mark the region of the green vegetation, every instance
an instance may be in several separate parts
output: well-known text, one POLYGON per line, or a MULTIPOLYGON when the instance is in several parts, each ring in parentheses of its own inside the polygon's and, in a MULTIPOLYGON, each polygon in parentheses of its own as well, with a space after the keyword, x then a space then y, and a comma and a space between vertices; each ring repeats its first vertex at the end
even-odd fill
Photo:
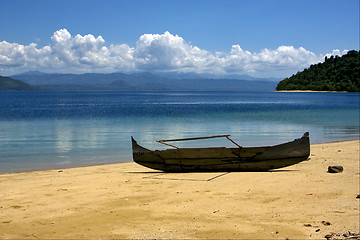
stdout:
POLYGON ((325 91, 339 91, 360 92, 360 51, 353 50, 342 56, 343 57, 336 56, 332 56, 329 58, 325 57, 325 62, 312 65, 307 69, 281 81, 278 83, 276 90, 302 90, 325 91))
POLYGON ((34 90, 39 88, 34 87, 19 80, 16 80, 8 77, 4 77, 0 76, 0 90, 34 90))

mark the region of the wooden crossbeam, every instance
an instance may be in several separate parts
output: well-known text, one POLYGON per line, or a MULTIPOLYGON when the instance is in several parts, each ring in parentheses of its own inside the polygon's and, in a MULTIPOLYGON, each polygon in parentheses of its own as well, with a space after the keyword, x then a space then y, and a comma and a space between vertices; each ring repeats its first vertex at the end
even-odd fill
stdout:
POLYGON ((239 145, 231 139, 228 137, 231 135, 217 135, 213 136, 201 137, 189 138, 175 139, 161 140, 157 140, 156 142, 169 146, 176 148, 179 148, 175 146, 167 143, 166 142, 184 141, 198 140, 209 139, 216 138, 220 138, 224 137, 226 138, 240 148, 242 147, 239 145))

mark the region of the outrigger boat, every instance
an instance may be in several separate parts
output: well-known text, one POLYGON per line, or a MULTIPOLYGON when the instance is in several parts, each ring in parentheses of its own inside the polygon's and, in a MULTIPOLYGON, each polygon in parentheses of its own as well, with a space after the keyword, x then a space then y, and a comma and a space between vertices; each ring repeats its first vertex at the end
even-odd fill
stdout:
POLYGON ((302 137, 293 141, 275 146, 253 147, 242 147, 228 137, 231 135, 221 135, 206 137, 163 140, 158 140, 157 142, 176 148, 175 149, 159 150, 152 151, 141 146, 131 137, 132 143, 133 161, 139 164, 152 169, 168 172, 218 172, 249 171, 267 171, 281 168, 296 164, 300 162, 308 159, 310 152, 309 134, 307 131, 302 137), (236 145, 236 148, 217 147, 203 148, 179 148, 166 142, 184 141, 206 139, 224 137, 236 145))

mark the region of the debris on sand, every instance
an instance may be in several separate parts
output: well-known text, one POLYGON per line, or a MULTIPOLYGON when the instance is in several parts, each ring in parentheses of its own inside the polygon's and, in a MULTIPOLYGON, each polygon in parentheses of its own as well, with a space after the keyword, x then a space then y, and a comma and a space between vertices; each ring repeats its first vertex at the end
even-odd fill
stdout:
POLYGON ((344 233, 336 233, 332 232, 324 236, 327 240, 331 240, 344 239, 349 239, 360 240, 360 234, 357 234, 350 231, 348 231, 344 233))

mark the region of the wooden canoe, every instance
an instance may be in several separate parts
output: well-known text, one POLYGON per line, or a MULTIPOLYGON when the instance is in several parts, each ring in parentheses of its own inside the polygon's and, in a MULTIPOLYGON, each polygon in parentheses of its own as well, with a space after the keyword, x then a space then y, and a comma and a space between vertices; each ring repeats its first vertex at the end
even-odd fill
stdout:
POLYGON ((309 134, 307 131, 302 137, 293 141, 275 146, 253 147, 241 147, 229 138, 230 135, 224 135, 208 137, 192 138, 182 139, 162 140, 156 141, 165 144, 176 148, 177 149, 157 150, 152 151, 137 144, 133 137, 131 137, 132 143, 133 161, 139 164, 152 169, 168 172, 218 172, 249 171, 266 171, 286 167, 308 159, 310 152, 309 134), (239 147, 235 148, 217 147, 205 148, 178 148, 165 142, 203 139, 217 137, 226 137, 239 147))

